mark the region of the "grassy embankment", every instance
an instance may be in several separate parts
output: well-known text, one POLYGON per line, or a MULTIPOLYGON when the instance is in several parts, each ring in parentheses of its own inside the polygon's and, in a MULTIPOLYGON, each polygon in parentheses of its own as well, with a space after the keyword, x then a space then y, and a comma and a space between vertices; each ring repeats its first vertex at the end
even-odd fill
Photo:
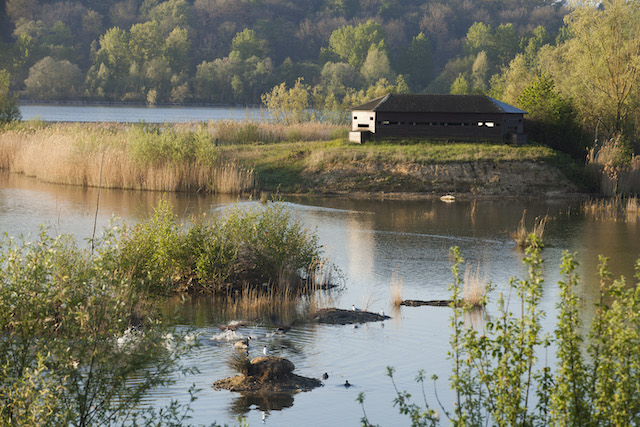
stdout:
MULTIPOLYGON (((493 186, 500 180, 501 166, 518 163, 560 166, 564 173, 577 170, 568 158, 542 146, 519 147, 485 143, 455 143, 416 141, 379 142, 357 145, 346 142, 346 128, 337 126, 317 123, 290 125, 227 121, 203 123, 151 125, 145 124, 48 124, 29 122, 6 127, 0 134, 0 169, 36 177, 43 181, 76 185, 97 186, 102 172, 101 186, 109 188, 225 193, 244 193, 258 190, 307 193, 317 191, 331 193, 345 191, 416 193, 459 192, 482 193, 486 181, 493 186), (453 164, 462 169, 448 170, 453 164), (459 177, 464 175, 467 181, 460 182, 459 177)), ((518 189, 507 190, 497 194, 518 193, 518 189)), ((523 176, 522 171, 514 169, 513 174, 523 176)))

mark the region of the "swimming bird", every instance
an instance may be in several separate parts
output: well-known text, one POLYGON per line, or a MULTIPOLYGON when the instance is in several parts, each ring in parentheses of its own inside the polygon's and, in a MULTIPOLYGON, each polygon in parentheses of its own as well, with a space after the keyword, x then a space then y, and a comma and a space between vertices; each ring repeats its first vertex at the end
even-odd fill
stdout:
POLYGON ((246 339, 238 341, 234 343, 234 348, 239 349, 248 349, 249 347, 249 341, 251 338, 249 335, 246 339))
POLYGON ((329 376, 328 377, 328 373, 325 372, 322 376, 322 379, 326 381, 327 380, 329 376))
POLYGON ((277 326, 276 332, 280 334, 283 334, 287 333, 296 322, 295 320, 290 324, 285 324, 281 323, 277 317, 272 315, 271 318, 272 323, 277 326))
POLYGON ((266 346, 264 346, 263 349, 263 354, 268 357, 269 356, 271 355, 270 351, 268 350, 266 346))
POLYGON ((233 320, 228 323, 229 324, 224 324, 218 325, 218 328, 222 331, 236 331, 237 328, 241 327, 246 325, 245 321, 233 320))
POLYGON ((352 386, 348 381, 349 380, 346 380, 344 386, 344 387, 348 388, 352 386))

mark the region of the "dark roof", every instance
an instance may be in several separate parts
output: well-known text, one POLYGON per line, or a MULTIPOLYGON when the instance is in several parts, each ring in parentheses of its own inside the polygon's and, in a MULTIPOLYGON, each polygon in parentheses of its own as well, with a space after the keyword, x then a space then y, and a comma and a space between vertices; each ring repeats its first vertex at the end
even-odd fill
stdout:
POLYGON ((363 111, 390 112, 395 112, 412 113, 416 112, 433 113, 509 113, 524 114, 527 112, 484 95, 440 95, 432 94, 428 95, 402 94, 389 94, 382 97, 374 99, 363 104, 352 108, 352 110, 363 111))

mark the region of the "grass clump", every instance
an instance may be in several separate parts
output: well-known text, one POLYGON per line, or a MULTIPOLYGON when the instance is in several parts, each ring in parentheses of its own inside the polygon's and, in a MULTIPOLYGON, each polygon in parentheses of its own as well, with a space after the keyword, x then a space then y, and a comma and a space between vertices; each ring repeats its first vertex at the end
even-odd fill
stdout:
POLYGON ((524 210, 521 220, 515 232, 510 234, 511 236, 519 247, 525 248, 533 244, 543 245, 542 240, 546 223, 548 219, 547 214, 543 217, 535 217, 533 229, 529 231, 526 227, 525 216, 526 218, 526 210, 524 210))
POLYGON ((239 352, 231 355, 229 361, 229 367, 234 371, 244 375, 249 376, 251 372, 251 360, 247 352, 239 352))

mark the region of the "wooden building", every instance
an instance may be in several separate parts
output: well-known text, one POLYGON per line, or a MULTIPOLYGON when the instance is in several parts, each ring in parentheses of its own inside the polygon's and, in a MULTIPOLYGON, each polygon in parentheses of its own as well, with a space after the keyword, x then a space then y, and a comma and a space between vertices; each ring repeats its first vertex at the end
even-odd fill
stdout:
POLYGON ((526 135, 523 128, 523 116, 527 112, 483 95, 415 95, 389 94, 353 108, 351 115, 351 130, 349 134, 349 141, 361 143, 369 139, 412 138, 444 139, 457 141, 472 140, 499 140, 507 143, 526 144, 526 135))

